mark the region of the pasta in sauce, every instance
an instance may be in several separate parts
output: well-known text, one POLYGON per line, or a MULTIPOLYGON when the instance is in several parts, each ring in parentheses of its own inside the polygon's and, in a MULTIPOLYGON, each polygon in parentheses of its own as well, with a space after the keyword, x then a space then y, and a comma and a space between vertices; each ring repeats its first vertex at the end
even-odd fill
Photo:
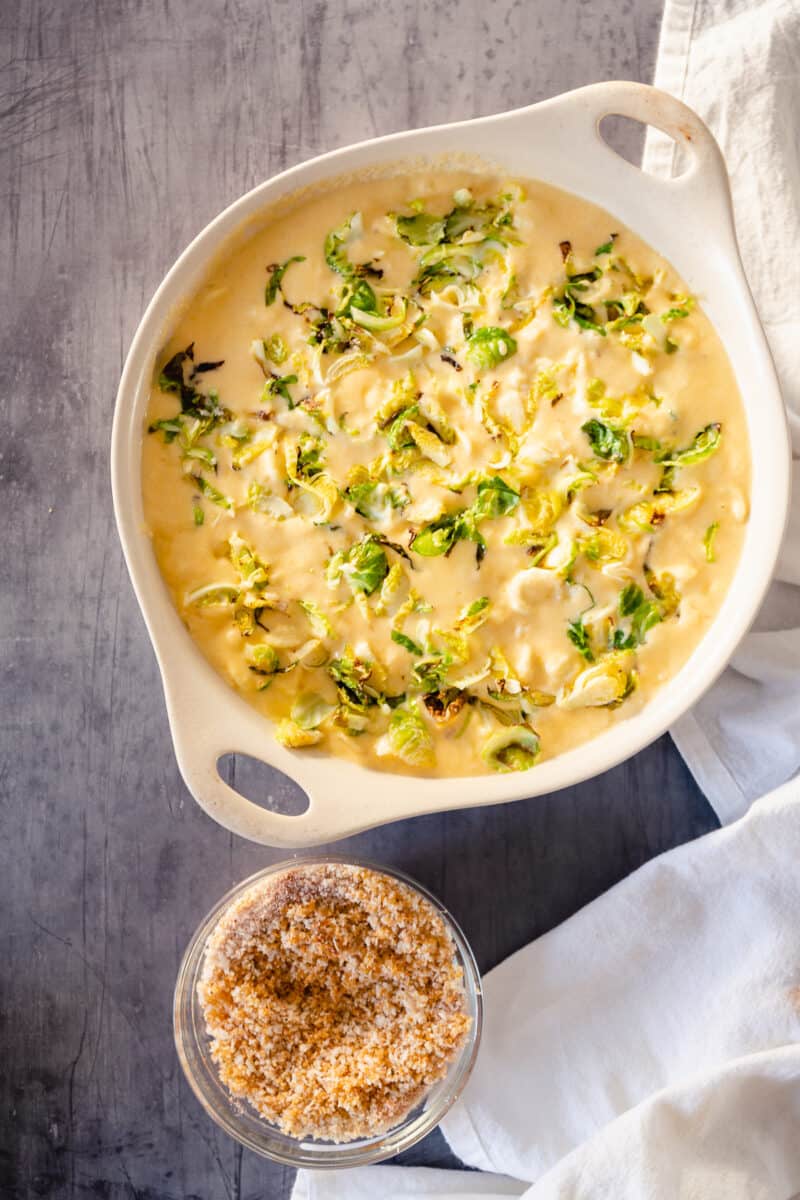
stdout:
POLYGON ((192 638, 229 683, 274 722, 279 740, 305 754, 313 747, 387 770, 448 776, 525 769, 587 740, 641 707, 682 665, 708 628, 731 582, 747 519, 750 464, 744 414, 731 366, 709 321, 670 265, 616 220, 591 204, 541 183, 435 171, 341 185, 274 218, 216 268, 189 305, 157 366, 142 453, 145 513, 161 571, 192 638))

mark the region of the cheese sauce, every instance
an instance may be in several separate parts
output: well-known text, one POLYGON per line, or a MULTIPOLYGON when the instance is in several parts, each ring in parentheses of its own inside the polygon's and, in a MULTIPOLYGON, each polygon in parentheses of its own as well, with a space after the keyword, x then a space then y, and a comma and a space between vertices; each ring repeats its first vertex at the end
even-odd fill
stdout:
POLYGON ((686 661, 722 603, 738 559, 748 512, 750 465, 744 414, 732 369, 709 321, 669 264, 607 213, 573 196, 536 182, 439 172, 345 184, 274 218, 218 266, 191 301, 157 365, 142 452, 145 514, 160 568, 188 631, 217 670, 276 726, 277 737, 303 754, 318 749, 392 771, 449 776, 524 769, 591 738, 639 709, 686 661))

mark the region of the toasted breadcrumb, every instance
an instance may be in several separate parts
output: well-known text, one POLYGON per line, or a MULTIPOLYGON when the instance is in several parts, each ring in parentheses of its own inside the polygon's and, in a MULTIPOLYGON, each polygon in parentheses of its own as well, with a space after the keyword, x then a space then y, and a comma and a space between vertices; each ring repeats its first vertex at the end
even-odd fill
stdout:
POLYGON ((441 917, 425 899, 398 880, 360 866, 330 863, 300 865, 255 884, 226 911, 208 940, 198 991, 220 1079, 230 1092, 290 1136, 343 1142, 384 1132, 399 1123, 446 1073, 470 1030, 463 975, 449 931, 441 917))

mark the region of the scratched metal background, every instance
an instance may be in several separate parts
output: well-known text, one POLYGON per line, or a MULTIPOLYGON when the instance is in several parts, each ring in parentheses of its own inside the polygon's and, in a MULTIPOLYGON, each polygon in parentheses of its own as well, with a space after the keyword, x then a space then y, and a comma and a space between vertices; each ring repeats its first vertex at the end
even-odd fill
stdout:
MULTIPOLYGON (((179 956, 196 922, 224 889, 275 856, 232 838, 205 818, 187 795, 175 767, 156 668, 123 566, 110 508, 108 448, 113 399, 124 354, 145 303, 178 251, 221 207, 262 178, 318 152, 375 134, 503 110, 602 78, 651 78, 662 0, 416 0, 384 5, 373 0, 0 0, 0 251, 2 262, 0 493, 4 549, 0 561, 0 789, 3 807, 0 846, 0 1194, 4 1199, 285 1200, 292 1173, 243 1152, 210 1124, 182 1081, 172 1046, 169 1001, 179 956)), ((463 922, 484 969, 554 925, 657 852, 711 828, 715 820, 667 738, 622 767, 561 795, 499 808, 418 819, 352 839, 350 849, 407 868, 442 896, 463 922)), ((235 782, 282 800, 292 791, 280 778, 258 779, 239 762, 235 782)), ((407 1157, 414 1161, 451 1165, 444 1141, 436 1133, 407 1157)))

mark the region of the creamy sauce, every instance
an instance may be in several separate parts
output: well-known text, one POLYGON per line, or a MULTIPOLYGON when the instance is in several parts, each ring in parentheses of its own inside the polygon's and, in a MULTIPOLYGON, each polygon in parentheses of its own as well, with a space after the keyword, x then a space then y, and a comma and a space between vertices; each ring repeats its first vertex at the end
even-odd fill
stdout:
POLYGON ((747 521, 750 467, 744 414, 732 370, 713 327, 669 264, 608 213, 544 184, 441 172, 346 184, 273 220, 216 268, 188 307, 157 366, 142 453, 145 514, 161 570, 186 627, 213 665, 251 704, 276 721, 279 738, 306 754, 311 746, 391 771, 451 776, 530 767, 594 736, 635 712, 680 668, 707 629, 731 582, 747 521), (272 267, 296 255, 281 278, 272 267))

